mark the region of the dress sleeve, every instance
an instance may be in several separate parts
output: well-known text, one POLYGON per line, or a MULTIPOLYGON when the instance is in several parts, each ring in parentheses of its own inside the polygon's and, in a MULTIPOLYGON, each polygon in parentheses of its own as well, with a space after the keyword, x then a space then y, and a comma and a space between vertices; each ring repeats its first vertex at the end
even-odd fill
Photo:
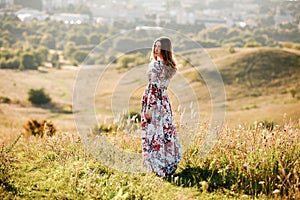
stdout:
POLYGON ((150 73, 149 80, 149 89, 147 101, 147 108, 151 110, 156 107, 157 103, 158 96, 158 92, 159 82, 160 84, 159 76, 161 72, 161 65, 159 62, 155 62, 150 64, 154 65, 150 67, 150 70, 149 75, 150 73))

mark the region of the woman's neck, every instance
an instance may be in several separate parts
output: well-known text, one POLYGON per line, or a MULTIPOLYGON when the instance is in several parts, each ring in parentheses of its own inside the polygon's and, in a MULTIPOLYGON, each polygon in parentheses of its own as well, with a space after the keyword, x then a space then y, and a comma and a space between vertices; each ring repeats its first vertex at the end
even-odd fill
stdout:
POLYGON ((157 56, 156 60, 159 61, 163 61, 163 58, 162 58, 158 56, 157 56))

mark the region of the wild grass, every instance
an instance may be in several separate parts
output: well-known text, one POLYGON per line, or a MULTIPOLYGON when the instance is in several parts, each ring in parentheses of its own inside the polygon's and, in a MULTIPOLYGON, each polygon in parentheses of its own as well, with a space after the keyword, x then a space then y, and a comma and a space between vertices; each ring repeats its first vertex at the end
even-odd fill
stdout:
POLYGON ((203 158, 198 158, 199 150, 199 145, 195 144, 195 147, 190 149, 181 165, 180 172, 175 175, 173 179, 187 186, 196 186, 203 189, 203 183, 207 184, 206 188, 210 191, 221 188, 229 190, 235 193, 259 197, 278 197, 290 199, 298 199, 300 194, 299 192, 300 186, 299 182, 300 170, 300 151, 299 122, 288 122, 283 125, 267 126, 261 122, 250 127, 246 127, 240 126, 235 129, 231 129, 225 128, 219 138, 219 142, 210 153, 210 154, 203 158))
MULTIPOLYGON (((300 121, 286 121, 285 123, 272 126, 265 126, 266 123, 257 123, 248 127, 240 126, 234 129, 223 128, 219 141, 207 156, 200 157, 200 148, 203 141, 201 137, 197 138, 192 146, 184 153, 184 157, 176 173, 168 179, 164 180, 150 173, 126 173, 117 171, 105 166, 88 154, 78 135, 74 133, 62 132, 56 134, 52 137, 24 137, 18 138, 10 145, 3 146, 1 152, 1 199, 27 199, 31 198, 40 199, 149 199, 238 199, 242 198, 263 199, 295 199, 300 198, 299 186, 300 166, 300 142, 299 133, 300 121)), ((124 133, 118 144, 123 148, 128 149, 137 146, 136 141, 130 141, 130 133, 124 133)), ((122 135, 121 131, 106 136, 116 140, 122 135)))
MULTIPOLYGON (((58 105, 70 105, 72 88, 76 71, 63 69, 58 71, 51 71, 44 73, 30 71, 26 72, 17 72, 9 70, 1 71, 3 86, 3 96, 13 100, 10 104, 0 104, 0 143, 4 142, 0 150, 0 199, 300 199, 299 189, 300 157, 299 121, 281 120, 283 112, 299 120, 298 84, 296 70, 292 76, 277 77, 273 80, 287 81, 279 87, 272 84, 268 84, 252 91, 239 84, 233 75, 233 85, 226 85, 227 101, 227 123, 234 124, 229 127, 224 126, 220 135, 219 141, 207 156, 200 157, 200 150, 208 125, 203 124, 193 144, 185 153, 177 171, 173 176, 166 180, 161 179, 150 173, 139 174, 119 172, 104 165, 88 153, 74 127, 73 118, 65 113, 53 114, 50 109, 30 107, 21 99, 26 99, 26 91, 36 85, 45 85, 47 91, 51 91, 51 96, 58 105), (49 138, 46 133, 44 137, 24 136, 18 138, 21 126, 31 118, 37 118, 52 119, 57 131, 55 135, 49 138), (278 121, 270 126, 265 123, 243 124, 237 127, 237 123, 249 123, 254 120, 268 119, 278 121), (28 82, 28 76, 34 77, 28 82), (291 89, 295 89, 294 93, 294 98, 291 89)), ((100 125, 96 128, 114 144, 121 148, 135 152, 141 153, 141 141, 137 131, 140 127, 138 123, 132 123, 131 117, 100 125)), ((216 65, 220 63, 220 70, 224 68, 223 64, 228 66, 235 60, 246 57, 252 50, 239 50, 233 55, 224 50, 220 52, 215 50, 216 65)), ((200 85, 199 77, 187 71, 185 75, 195 88, 204 110, 208 101, 204 91, 205 84, 200 85)), ((111 90, 111 80, 100 89, 106 96, 96 102, 99 110, 105 108, 110 102, 107 97, 111 90)), ((112 80, 118 80, 122 74, 111 73, 112 80)), ((234 68, 225 68, 232 72, 240 72, 234 68)), ((261 65, 267 62, 261 60, 261 65)), ((286 54, 277 56, 281 58, 286 54)))

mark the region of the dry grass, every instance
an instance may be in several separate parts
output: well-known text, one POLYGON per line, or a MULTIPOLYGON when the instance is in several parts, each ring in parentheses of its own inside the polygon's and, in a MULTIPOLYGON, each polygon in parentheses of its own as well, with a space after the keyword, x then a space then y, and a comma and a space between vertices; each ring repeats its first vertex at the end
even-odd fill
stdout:
MULTIPOLYGON (((78 70, 70 69, 55 70, 47 69, 40 71, 28 71, 0 70, 0 96, 11 98, 11 103, 6 104, 0 103, 0 143, 4 145, 1 155, 4 159, 4 179, 9 188, 1 187, 1 198, 21 198, 93 199, 97 198, 108 199, 131 199, 136 198, 153 199, 191 199, 270 198, 298 199, 299 195, 299 159, 300 155, 299 126, 300 110, 299 99, 293 98, 287 90, 280 92, 276 90, 263 91, 260 95, 249 95, 246 87, 236 84, 226 86, 226 121, 219 142, 208 156, 199 157, 199 150, 209 122, 211 112, 210 97, 206 87, 188 68, 181 68, 180 72, 188 79, 199 101, 201 125, 194 146, 186 152, 179 169, 173 177, 166 181, 160 179, 151 174, 131 174, 118 172, 104 166, 87 153, 78 136, 72 114, 61 113, 49 108, 33 107, 27 100, 27 91, 32 88, 39 88, 43 86, 54 102, 62 107, 71 105, 73 86, 78 70), (51 120, 59 132, 54 136, 41 139, 30 136, 21 138, 8 154, 4 152, 18 137, 24 131, 22 127, 29 119, 46 120, 51 120), (274 129, 270 130, 258 123, 266 120, 275 124, 274 129)), ((110 67, 106 72, 108 76, 100 83, 95 93, 96 113, 99 124, 114 125, 111 110, 111 98, 119 80, 123 77, 124 73, 110 67)), ((137 133, 138 125, 129 123, 127 127, 121 124, 119 129, 105 134, 114 144, 124 149, 140 153, 140 139, 137 133)), ((131 91, 128 100, 130 110, 139 112, 140 106, 140 100, 146 80, 141 77, 136 77, 131 83, 125 84, 122 93, 126 94, 135 81, 139 81, 141 86, 131 91)), ((211 51, 214 58, 225 64, 232 55, 223 50, 215 49, 211 51)), ((169 90, 175 117, 178 124, 181 113, 176 111, 179 104, 176 94, 169 90)), ((238 49, 236 54, 243 52, 246 54, 256 50, 238 49)), ((288 86, 296 88, 295 81, 288 86)))
MULTIPOLYGON (((200 157, 200 151, 207 125, 203 124, 197 138, 192 146, 185 153, 176 173, 166 181, 147 173, 139 174, 119 172, 104 166, 88 153, 77 134, 68 132, 60 132, 52 137, 39 138, 31 136, 18 138, 18 134, 13 133, 16 142, 11 142, 3 147, 1 153, 2 172, 3 182, 6 186, 1 186, 2 198, 62 198, 66 199, 86 198, 117 199, 121 198, 128 199, 136 198, 175 199, 217 199, 245 198, 266 199, 272 198, 279 199, 299 199, 300 146, 299 133, 300 121, 291 121, 285 118, 283 124, 273 124, 273 129, 259 123, 247 127, 241 125, 237 128, 223 128, 217 145, 205 157, 200 157)), ((137 137, 133 140, 135 126, 132 124, 132 132, 128 132, 128 126, 115 132, 106 133, 107 137, 116 145, 124 149, 139 152, 140 141, 137 137)))

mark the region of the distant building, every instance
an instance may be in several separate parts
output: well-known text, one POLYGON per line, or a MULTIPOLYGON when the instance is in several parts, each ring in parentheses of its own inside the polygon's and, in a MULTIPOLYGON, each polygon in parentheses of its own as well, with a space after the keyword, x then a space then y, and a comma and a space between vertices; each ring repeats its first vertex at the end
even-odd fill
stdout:
POLYGON ((47 19, 48 17, 49 19, 49 15, 40 11, 32 9, 23 9, 16 11, 15 14, 19 20, 23 22, 36 20, 39 21, 43 21, 47 19))
POLYGON ((62 22, 66 24, 78 24, 87 23, 91 20, 90 19, 89 15, 82 14, 66 13, 62 13, 58 14, 55 14, 50 17, 50 19, 55 21, 62 22))

